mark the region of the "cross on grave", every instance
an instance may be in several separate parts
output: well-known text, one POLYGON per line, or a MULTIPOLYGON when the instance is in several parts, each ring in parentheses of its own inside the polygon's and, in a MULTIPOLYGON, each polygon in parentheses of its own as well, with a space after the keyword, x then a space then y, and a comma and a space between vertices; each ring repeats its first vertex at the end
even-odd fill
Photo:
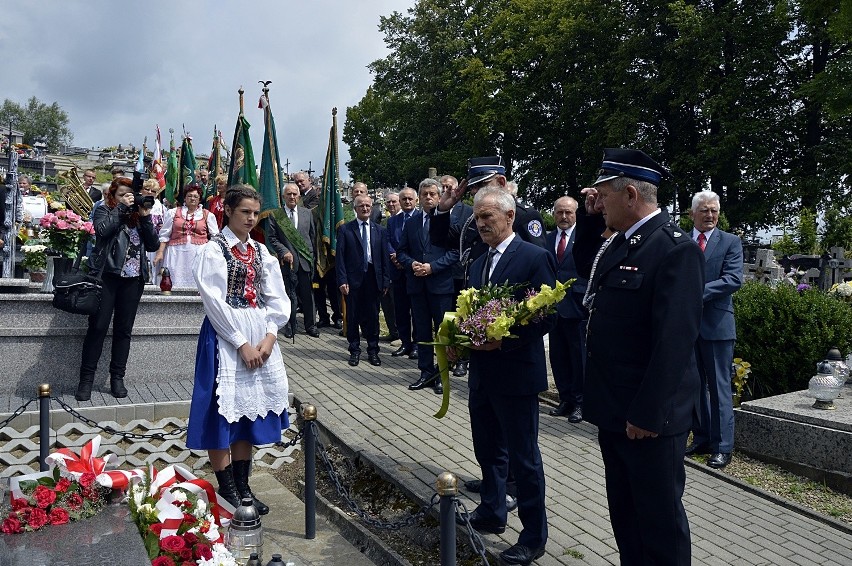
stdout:
POLYGON ((848 279, 852 279, 852 258, 845 258, 845 249, 838 247, 832 247, 824 264, 824 275, 825 289, 828 289, 836 283, 841 283, 848 279))
POLYGON ((795 255, 783 257, 779 262, 787 274, 788 282, 795 285, 802 283, 821 287, 820 281, 821 272, 820 270, 823 263, 823 257, 816 255, 793 254, 795 255))
POLYGON ((744 264, 744 278, 747 280, 754 280, 766 284, 773 283, 784 278, 784 273, 783 268, 777 264, 774 255, 774 251, 770 249, 757 249, 756 259, 754 263, 748 263, 744 264))

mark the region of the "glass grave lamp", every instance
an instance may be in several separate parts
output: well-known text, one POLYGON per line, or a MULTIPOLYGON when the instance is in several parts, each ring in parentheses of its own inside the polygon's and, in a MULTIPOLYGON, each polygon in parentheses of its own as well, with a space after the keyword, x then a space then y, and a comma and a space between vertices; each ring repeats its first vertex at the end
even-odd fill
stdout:
POLYGON ((226 543, 227 548, 232 554, 237 564, 245 564, 255 553, 258 560, 262 560, 262 541, 263 535, 260 517, 251 497, 242 498, 240 506, 236 508, 227 530, 226 543))
POLYGON ((817 364, 817 374, 812 377, 809 381, 808 394, 816 399, 813 408, 824 410, 832 410, 836 409, 833 401, 839 394, 842 387, 835 376, 834 368, 828 360, 823 360, 817 364))

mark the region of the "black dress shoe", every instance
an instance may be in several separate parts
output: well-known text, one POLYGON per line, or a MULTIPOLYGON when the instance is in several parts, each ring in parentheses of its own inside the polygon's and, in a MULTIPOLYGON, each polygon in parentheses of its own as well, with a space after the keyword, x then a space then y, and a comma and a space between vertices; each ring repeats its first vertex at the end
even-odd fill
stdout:
POLYGON ((343 327, 343 325, 342 320, 334 320, 332 326, 337 329, 342 329, 343 327))
POLYGON ((379 366, 381 365, 381 361, 378 355, 379 354, 369 354, 368 356, 368 360, 371 365, 375 366, 379 366))
POLYGON ((311 326, 313 327, 309 327, 306 331, 306 334, 310 336, 315 338, 320 336, 319 329, 315 326, 311 326))
POLYGON ((283 329, 282 333, 284 337, 289 339, 293 337, 293 333, 292 329, 289 325, 283 329))
POLYGON ((507 512, 511 512, 517 509, 518 505, 518 502, 516 497, 507 494, 506 497, 507 512))
POLYGON ((419 357, 418 350, 414 347, 411 352, 408 354, 408 358, 413 360, 417 360, 419 357))
POLYGON ((464 482, 464 486, 466 490, 472 493, 480 493, 482 480, 480 479, 475 479, 473 480, 468 480, 464 482))
POLYGON ((453 375, 457 377, 463 377, 467 374, 468 368, 468 360, 459 360, 456 365, 453 371, 453 375))
POLYGON ((422 371, 419 379, 415 382, 409 385, 408 388, 410 390, 419 390, 433 384, 440 376, 439 372, 422 371))
POLYGON ((536 550, 520 544, 515 545, 500 553, 500 559, 507 564, 518 565, 528 565, 538 558, 543 557, 545 550, 544 545, 536 550))
POLYGON ((411 350, 411 348, 410 347, 406 348, 405 346, 401 346, 401 347, 394 351, 391 355, 394 357, 399 357, 405 355, 410 354, 411 350))
POLYGON ((323 328, 331 326, 331 325, 330 321, 326 320, 321 320, 316 324, 317 328, 323 328))
POLYGON ((569 402, 563 401, 555 408, 548 412, 552 416, 567 416, 570 412, 571 408, 569 402))
POLYGON ((686 447, 685 456, 692 456, 698 454, 710 454, 711 452, 705 445, 701 444, 697 444, 693 442, 686 447))
POLYGON ((456 514, 456 524, 464 526, 469 522, 472 528, 477 531, 495 534, 501 534, 505 532, 505 524, 502 524, 484 519, 475 511, 470 514, 462 512, 456 514))
POLYGON ((360 354, 358 353, 351 353, 348 362, 349 365, 354 367, 358 365, 360 360, 360 354))
POLYGON ((435 394, 443 394, 443 387, 442 382, 440 379, 436 380, 433 386, 433 390, 435 394))
POLYGON ((568 416, 568 421, 571 423, 579 423, 583 420, 582 411, 582 406, 576 406, 573 410, 568 416))
POLYGON ((715 469, 722 469, 730 463, 732 458, 730 453, 715 453, 710 456, 707 462, 708 466, 715 469))

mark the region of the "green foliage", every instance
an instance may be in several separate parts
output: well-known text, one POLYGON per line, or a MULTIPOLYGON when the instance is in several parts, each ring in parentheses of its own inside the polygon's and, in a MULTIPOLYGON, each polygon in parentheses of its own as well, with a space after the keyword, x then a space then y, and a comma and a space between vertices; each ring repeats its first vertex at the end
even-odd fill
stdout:
POLYGON ((551 213, 544 211, 540 211, 544 223, 545 231, 548 232, 556 229, 556 223, 555 219, 551 213))
POLYGON ((32 96, 24 106, 6 98, 0 110, 0 129, 12 122, 13 129, 23 132, 23 142, 31 146, 38 141, 44 141, 47 145, 49 151, 58 151, 60 145, 72 143, 73 135, 69 127, 69 119, 67 114, 56 101, 49 105, 40 101, 37 97, 32 96))
POLYGON ((823 236, 819 246, 826 252, 833 247, 840 247, 848 252, 852 250, 852 216, 836 207, 832 207, 826 211, 825 218, 825 226, 823 236))
POLYGON ((816 215, 813 211, 806 209, 802 209, 794 227, 790 232, 785 231, 782 237, 772 243, 772 249, 778 254, 787 256, 797 254, 813 255, 820 252, 817 243, 816 215))
POLYGON ((756 398, 805 389, 815 372, 815 364, 823 358, 830 347, 836 346, 847 355, 852 349, 852 305, 837 300, 818 290, 797 291, 795 286, 784 284, 772 287, 750 280, 733 296, 737 329, 736 356, 752 361, 751 397, 756 398))

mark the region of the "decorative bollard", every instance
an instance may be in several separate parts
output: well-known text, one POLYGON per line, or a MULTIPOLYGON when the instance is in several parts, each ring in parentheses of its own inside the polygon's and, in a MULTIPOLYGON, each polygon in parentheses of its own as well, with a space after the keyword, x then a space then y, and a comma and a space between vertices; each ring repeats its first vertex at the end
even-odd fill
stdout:
POLYGON ((302 417, 304 421, 305 469, 305 539, 314 539, 316 535, 316 450, 315 423, 317 412, 315 405, 303 404, 301 408, 302 417))
POLYGON ((439 511, 440 517, 440 566, 452 566, 456 564, 456 534, 455 511, 455 502, 458 492, 458 481, 456 475, 446 471, 437 476, 436 489, 440 499, 439 511))
POLYGON ((38 389, 40 426, 39 427, 39 463, 40 471, 44 472, 48 470, 48 466, 45 459, 49 456, 50 432, 50 417, 49 413, 51 392, 50 384, 41 384, 38 389))

